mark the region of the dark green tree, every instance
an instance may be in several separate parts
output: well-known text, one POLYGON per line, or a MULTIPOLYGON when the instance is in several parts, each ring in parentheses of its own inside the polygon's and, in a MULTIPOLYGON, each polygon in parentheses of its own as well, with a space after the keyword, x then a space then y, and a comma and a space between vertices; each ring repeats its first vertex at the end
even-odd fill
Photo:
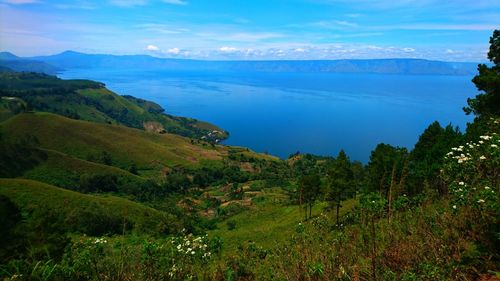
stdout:
POLYGON ((329 201, 332 206, 336 208, 336 219, 337 225, 339 222, 339 211, 341 206, 341 202, 351 197, 354 192, 353 188, 354 180, 354 176, 351 163, 344 150, 341 150, 336 159, 332 163, 328 172, 329 188, 325 198, 329 201))
POLYGON ((86 193, 97 192, 114 192, 118 191, 118 179, 116 175, 106 174, 83 174, 80 178, 79 189, 78 191, 86 193))
POLYGON ((113 163, 111 154, 110 154, 106 151, 102 151, 99 157, 99 162, 105 165, 112 165, 112 163, 113 163))
POLYGON ((408 152, 406 148, 394 147, 390 145, 381 143, 372 151, 367 168, 367 183, 368 191, 376 191, 380 193, 380 195, 388 201, 389 209, 390 210, 393 197, 404 188, 406 179, 408 172, 408 152))
POLYGON ((315 173, 311 174, 302 176, 299 181, 301 198, 301 202, 303 202, 305 206, 305 219, 308 220, 307 211, 309 207, 309 219, 312 215, 312 207, 317 199, 321 193, 321 180, 318 174, 315 173))
POLYGON ((500 30, 495 30, 490 38, 490 46, 488 54, 488 58, 494 65, 490 67, 485 64, 478 65, 478 75, 475 76, 472 81, 476 86, 478 90, 482 92, 474 98, 470 98, 467 100, 468 106, 463 109, 468 114, 474 113, 477 117, 494 116, 500 116, 500 30))
POLYGON ((425 187, 429 187, 432 182, 438 190, 443 193, 443 185, 439 185, 439 172, 444 159, 445 154, 451 150, 451 147, 458 145, 462 139, 462 134, 458 128, 453 128, 451 124, 443 128, 436 120, 421 134, 418 141, 409 156, 409 174, 407 184, 407 192, 413 195, 421 193, 425 187))
POLYGON ((128 168, 130 169, 128 169, 130 173, 137 175, 138 175, 138 169, 136 164, 134 163, 128 168))
POLYGON ((3 237, 0 240, 0 264, 5 262, 20 252, 20 248, 22 240, 20 236, 15 231, 16 226, 22 221, 21 211, 18 208, 9 198, 3 195, 0 195, 0 221, 2 225, 0 228, 0 237, 3 237))

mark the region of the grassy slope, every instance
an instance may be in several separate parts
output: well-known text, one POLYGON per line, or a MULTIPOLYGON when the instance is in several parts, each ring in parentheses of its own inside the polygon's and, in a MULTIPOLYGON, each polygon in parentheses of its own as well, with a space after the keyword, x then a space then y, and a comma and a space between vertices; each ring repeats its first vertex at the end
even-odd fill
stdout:
MULTIPOLYGON (((77 93, 88 98, 97 103, 102 107, 115 112, 119 112, 125 109, 131 115, 136 116, 140 121, 140 116, 145 113, 144 109, 128 100, 127 99, 112 92, 105 88, 99 89, 90 89, 78 90, 77 93)), ((117 120, 114 120, 93 106, 84 105, 80 104, 77 111, 81 118, 80 119, 98 122, 108 122, 118 124, 117 120)))
POLYGON ((97 154, 105 150, 112 155, 113 165, 123 168, 127 168, 134 162, 141 169, 156 169, 164 166, 187 165, 194 165, 202 159, 220 160, 223 153, 215 148, 205 147, 191 144, 188 139, 176 135, 166 134, 156 134, 121 126, 95 123, 75 120, 48 113, 24 113, 11 118, 0 125, 2 131, 9 137, 19 137, 26 134, 30 134, 36 136, 40 142, 42 148, 54 150, 85 160, 89 154, 97 154))
POLYGON ((164 131, 194 138, 200 138, 215 130, 220 132, 211 140, 227 138, 227 134, 223 133, 221 129, 213 125, 190 118, 178 117, 164 114, 164 110, 159 104, 129 96, 121 96, 105 88, 103 83, 86 80, 64 80, 53 76, 31 73, 1 72, 0 77, 0 97, 17 97, 30 104, 35 111, 50 112, 78 119, 103 123, 121 124, 130 127, 141 129, 151 129, 150 123, 154 123, 156 132, 164 131))
MULTIPOLYGON (((238 246, 250 241, 255 242, 260 246, 267 248, 272 248, 287 240, 293 234, 298 223, 304 220, 304 210, 295 205, 282 205, 272 198, 278 198, 284 195, 281 189, 277 188, 265 191, 262 196, 265 200, 252 208, 229 218, 218 224, 218 228, 210 234, 220 236, 224 243, 224 247, 227 253, 234 253, 238 246), (227 222, 232 220, 236 222, 236 228, 232 230, 228 229, 227 222)), ((343 215, 354 207, 357 202, 356 198, 344 202, 340 215, 343 215)), ((313 216, 319 215, 325 207, 325 203, 315 204, 312 211, 313 216)))
POLYGON ((0 179, 0 194, 7 196, 20 207, 23 211, 35 210, 41 208, 51 211, 64 218, 69 223, 81 216, 85 216, 89 213, 101 212, 119 218, 125 218, 132 222, 135 230, 142 232, 147 232, 154 233, 170 222, 171 218, 167 215, 159 211, 131 201, 122 198, 111 196, 103 197, 78 193, 35 181, 22 179, 0 179))
POLYGON ((117 176, 120 179, 127 181, 143 181, 144 179, 129 172, 118 168, 97 163, 87 161, 72 157, 68 155, 52 150, 44 150, 47 154, 47 160, 41 163, 34 168, 24 173, 23 178, 35 180, 61 187, 72 188, 78 185, 81 174, 90 174, 94 175, 99 174, 108 174, 117 176))

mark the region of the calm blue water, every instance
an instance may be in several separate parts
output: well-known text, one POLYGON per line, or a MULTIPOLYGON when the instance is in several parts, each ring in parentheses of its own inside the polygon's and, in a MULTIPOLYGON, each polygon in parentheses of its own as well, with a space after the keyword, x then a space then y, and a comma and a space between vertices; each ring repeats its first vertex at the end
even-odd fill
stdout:
POLYGON ((259 152, 265 152, 285 158, 296 151, 335 156, 342 147, 352 159, 367 162, 371 150, 380 142, 412 148, 425 128, 436 119, 442 124, 452 123, 463 128, 471 118, 465 115, 461 109, 466 103, 466 99, 477 94, 469 76, 413 76, 372 74, 288 73, 224 73, 127 70, 75 70, 62 73, 61 78, 85 78, 103 82, 112 90, 120 94, 126 94, 158 102, 170 114, 191 117, 211 122, 230 132, 230 138, 224 143, 234 145, 245 146, 259 152))

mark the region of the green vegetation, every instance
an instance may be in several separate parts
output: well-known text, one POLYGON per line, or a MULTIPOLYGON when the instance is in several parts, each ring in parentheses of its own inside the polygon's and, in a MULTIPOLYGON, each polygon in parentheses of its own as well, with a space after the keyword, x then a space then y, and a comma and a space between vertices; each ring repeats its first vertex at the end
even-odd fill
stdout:
POLYGON ((82 194, 34 181, 21 179, 0 179, 0 194, 6 196, 19 207, 22 213, 36 216, 38 212, 50 213, 49 215, 58 216, 66 231, 80 233, 89 235, 120 234, 124 231, 132 231, 159 234, 177 232, 176 230, 167 228, 171 225, 172 219, 169 215, 122 198, 111 196, 98 196, 82 194))
POLYGON ((28 105, 22 100, 18 98, 12 97, 1 97, 0 100, 0 122, 6 120, 11 117, 22 112, 24 112, 28 109, 28 105))
POLYGON ((188 118, 177 117, 165 114, 163 109, 158 104, 129 96, 120 96, 106 89, 102 83, 86 80, 64 80, 46 74, 32 73, 0 72, 0 97, 15 97, 24 101, 30 109, 37 111, 51 112, 71 118, 111 124, 120 124, 131 127, 161 133, 167 132, 200 139, 203 137, 209 141, 221 140, 227 137, 227 133, 216 127, 207 123, 188 118))
MULTIPOLYGON (((244 148, 230 147, 156 131, 152 123, 149 132, 134 127, 128 113, 112 119, 111 124, 104 124, 114 115, 100 110, 107 107, 112 113, 120 108, 160 114, 162 109, 156 104, 130 97, 117 97, 94 82, 76 80, 64 82, 53 77, 10 73, 9 94, 18 97, 1 101, 5 119, 0 125, 0 236, 0 278, 8 280, 393 280, 497 280, 500 275, 500 119, 498 78, 498 31, 494 31, 489 56, 495 67, 480 66, 474 82, 483 92, 469 102, 468 112, 477 115, 465 132, 434 122, 422 134, 412 150, 381 143, 374 148, 367 166, 352 160, 341 150, 336 158, 297 153, 284 160, 252 152, 244 148), (54 96, 76 95, 95 102, 75 111, 89 120, 77 120, 46 112, 31 112, 29 105, 55 101, 54 96), (45 79, 52 82, 50 89, 44 88, 45 79), (23 78, 32 81, 24 85, 23 78)), ((64 111, 77 105, 62 99, 58 106, 64 111)), ((212 129, 209 124, 198 123, 199 128, 212 129)))
MULTIPOLYGON (((267 198, 272 198, 273 194, 267 192, 260 196, 266 200, 258 206, 242 212, 225 220, 218 224, 218 228, 209 234, 222 238, 224 242, 224 249, 229 254, 236 254, 236 251, 245 245, 254 243, 265 249, 278 248, 292 237, 298 224, 303 221, 304 215, 300 208, 295 205, 289 205, 275 202, 267 198), (235 226, 232 230, 224 225, 234 221, 235 226)), ((324 216, 330 216, 331 213, 322 213, 327 205, 322 202, 313 206, 312 213, 313 217, 324 216)), ((357 202, 354 198, 344 202, 340 214, 343 215, 350 211, 357 202)))
POLYGON ((144 181, 144 179, 127 171, 115 167, 78 159, 56 151, 46 150, 44 151, 47 157, 47 159, 33 168, 27 171, 22 175, 23 178, 35 180, 54 185, 71 189, 77 187, 80 183, 80 178, 84 175, 111 175, 115 176, 121 181, 127 182, 144 181))
POLYGON ((25 113, 13 117, 1 124, 2 132, 12 138, 18 138, 27 134, 35 136, 39 140, 41 148, 55 150, 77 158, 84 159, 90 158, 105 151, 111 156, 114 166, 126 169, 135 163, 139 169, 150 169, 160 166, 190 165, 198 162, 202 159, 216 160, 221 158, 221 153, 215 148, 190 143, 187 139, 172 134, 156 134, 121 126, 97 123, 66 118, 58 115, 47 113, 25 113))

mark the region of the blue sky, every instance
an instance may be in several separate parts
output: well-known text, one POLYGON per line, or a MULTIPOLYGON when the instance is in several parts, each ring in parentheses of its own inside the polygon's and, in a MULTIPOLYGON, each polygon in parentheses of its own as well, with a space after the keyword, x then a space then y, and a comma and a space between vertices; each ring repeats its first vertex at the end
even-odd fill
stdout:
POLYGON ((52 54, 67 50, 72 50, 91 53, 128 54, 147 54, 163 57, 210 59, 331 59, 354 58, 421 58, 451 61, 485 61, 489 38, 494 28, 500 28, 500 1, 494 0, 311 0, 83 0, 66 1, 38 0, 0 0, 0 49, 24 56, 52 54))

